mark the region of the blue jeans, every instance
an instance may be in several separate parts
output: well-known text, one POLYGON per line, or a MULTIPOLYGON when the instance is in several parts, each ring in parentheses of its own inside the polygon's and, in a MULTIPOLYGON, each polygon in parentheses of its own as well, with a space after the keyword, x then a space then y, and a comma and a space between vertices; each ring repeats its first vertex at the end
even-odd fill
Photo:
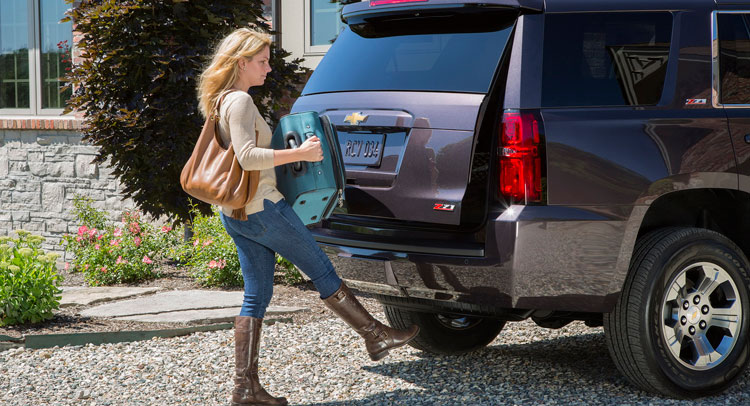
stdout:
POLYGON ((264 210, 250 215, 247 220, 239 220, 220 214, 222 223, 236 245, 244 281, 244 299, 240 315, 263 318, 273 293, 273 280, 275 264, 275 252, 293 263, 312 280, 322 299, 327 298, 338 290, 342 283, 329 259, 318 246, 309 231, 286 201, 282 199, 277 204, 264 199, 264 210))

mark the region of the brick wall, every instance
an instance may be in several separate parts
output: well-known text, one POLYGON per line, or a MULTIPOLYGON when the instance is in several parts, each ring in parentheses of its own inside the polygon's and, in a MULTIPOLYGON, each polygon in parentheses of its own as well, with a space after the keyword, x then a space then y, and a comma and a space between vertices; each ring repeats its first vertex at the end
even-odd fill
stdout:
POLYGON ((94 206, 108 211, 114 216, 126 208, 133 207, 133 202, 129 199, 123 201, 120 193, 122 188, 109 167, 92 163, 98 151, 97 147, 81 143, 80 121, 76 119, 47 119, 35 117, 30 119, 0 119, 0 235, 10 235, 12 230, 23 229, 47 237, 43 249, 63 253, 61 238, 65 233, 76 233, 78 225, 72 212, 74 195, 79 194, 90 197, 95 201, 94 206))

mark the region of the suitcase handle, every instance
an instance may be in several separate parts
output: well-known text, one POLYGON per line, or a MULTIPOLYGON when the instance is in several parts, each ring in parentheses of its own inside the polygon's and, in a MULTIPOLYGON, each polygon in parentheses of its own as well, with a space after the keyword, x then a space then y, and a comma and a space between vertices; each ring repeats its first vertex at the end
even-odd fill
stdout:
MULTIPOLYGON (((298 133, 294 131, 290 131, 285 134, 284 139, 284 144, 286 149, 295 149, 299 147, 302 142, 298 133)), ((292 163, 291 164, 293 172, 298 173, 303 171, 303 166, 301 161, 297 161, 292 163)))

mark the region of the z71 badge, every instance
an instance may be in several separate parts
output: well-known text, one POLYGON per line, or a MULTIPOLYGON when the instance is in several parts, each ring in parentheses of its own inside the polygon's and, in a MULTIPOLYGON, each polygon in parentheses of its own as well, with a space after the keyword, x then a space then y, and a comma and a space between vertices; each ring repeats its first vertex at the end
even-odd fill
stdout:
POLYGON ((454 211, 456 205, 448 204, 435 203, 433 208, 434 210, 443 211, 454 211))

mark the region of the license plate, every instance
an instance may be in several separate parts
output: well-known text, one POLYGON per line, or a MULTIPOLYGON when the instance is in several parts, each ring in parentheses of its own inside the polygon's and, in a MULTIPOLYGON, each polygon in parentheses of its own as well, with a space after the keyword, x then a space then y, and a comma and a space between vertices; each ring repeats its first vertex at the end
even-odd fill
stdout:
POLYGON ((338 138, 342 153, 344 163, 352 165, 363 165, 375 167, 379 166, 382 159, 385 134, 359 134, 339 133, 338 138))

